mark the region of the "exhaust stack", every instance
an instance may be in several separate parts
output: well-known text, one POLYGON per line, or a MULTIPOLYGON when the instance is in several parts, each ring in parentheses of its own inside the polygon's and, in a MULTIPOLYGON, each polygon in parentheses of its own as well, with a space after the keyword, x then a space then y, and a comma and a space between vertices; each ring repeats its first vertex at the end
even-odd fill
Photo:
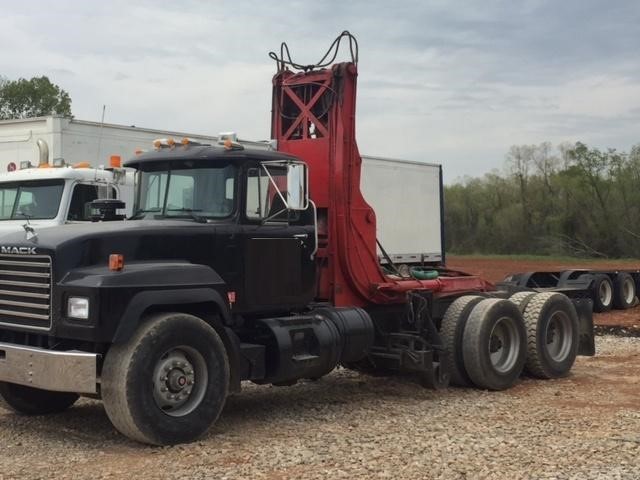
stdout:
POLYGON ((49 163, 49 150, 48 145, 46 141, 42 139, 38 139, 37 141, 37 145, 39 149, 39 166, 46 165, 50 164, 49 163))

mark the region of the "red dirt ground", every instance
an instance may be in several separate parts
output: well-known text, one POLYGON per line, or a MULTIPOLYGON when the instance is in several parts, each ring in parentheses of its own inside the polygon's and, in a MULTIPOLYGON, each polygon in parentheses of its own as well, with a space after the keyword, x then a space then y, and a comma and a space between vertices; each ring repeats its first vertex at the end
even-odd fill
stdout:
MULTIPOLYGON (((501 281, 507 274, 530 271, 544 271, 565 270, 573 268, 606 269, 640 269, 640 261, 624 260, 612 260, 582 261, 578 260, 566 262, 539 260, 524 260, 504 258, 474 257, 463 256, 459 257, 450 255, 446 264, 448 268, 462 271, 477 275, 493 282, 501 281)), ((623 327, 640 333, 640 306, 626 310, 615 310, 602 314, 594 314, 594 324, 605 327, 623 327)))

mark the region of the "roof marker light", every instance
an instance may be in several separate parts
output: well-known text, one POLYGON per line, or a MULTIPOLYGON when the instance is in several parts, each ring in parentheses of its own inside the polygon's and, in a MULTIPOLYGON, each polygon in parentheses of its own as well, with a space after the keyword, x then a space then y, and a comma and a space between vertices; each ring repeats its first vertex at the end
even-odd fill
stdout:
POLYGON ((121 168, 122 162, 121 156, 117 155, 111 155, 110 158, 110 167, 113 168, 121 168))
POLYGON ((218 145, 219 144, 223 146, 225 150, 229 151, 234 150, 244 150, 244 146, 239 143, 234 141, 229 138, 227 138, 223 141, 218 141, 218 145))

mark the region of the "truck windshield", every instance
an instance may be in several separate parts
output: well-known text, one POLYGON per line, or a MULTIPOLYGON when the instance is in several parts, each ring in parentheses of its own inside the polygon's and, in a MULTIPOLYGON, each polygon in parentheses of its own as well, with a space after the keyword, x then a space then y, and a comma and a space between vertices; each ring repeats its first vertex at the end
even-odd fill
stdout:
POLYGON ((144 218, 150 216, 154 218, 224 218, 233 214, 234 206, 236 168, 231 165, 211 168, 197 168, 173 169, 158 171, 140 171, 138 181, 137 203, 133 218, 144 218))
POLYGON ((55 180, 53 181, 28 182, 14 183, 0 183, 0 220, 22 219, 51 219, 55 218, 58 212, 64 187, 64 180, 55 180))

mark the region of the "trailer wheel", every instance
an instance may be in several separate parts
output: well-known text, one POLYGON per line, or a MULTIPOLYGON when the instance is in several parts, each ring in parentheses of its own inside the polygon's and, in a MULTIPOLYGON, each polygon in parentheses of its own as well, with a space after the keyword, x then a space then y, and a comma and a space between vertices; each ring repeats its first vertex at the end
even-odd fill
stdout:
POLYGON ((457 298, 447 309, 445 315, 442 321, 440 331, 444 345, 449 354, 449 361, 450 383, 455 386, 465 387, 474 385, 465 371, 462 349, 463 334, 469 315, 473 309, 484 297, 473 295, 468 295, 457 298))
POLYGON ((612 282, 609 276, 604 274, 595 274, 594 276, 592 288, 592 296, 594 304, 593 308, 594 312, 600 313, 610 311, 613 305, 613 293, 614 291, 612 282))
POLYGON ((485 299, 475 306, 468 318, 463 337, 463 350, 464 364, 469 377, 477 387, 492 390, 503 390, 512 386, 522 372, 526 358, 526 333, 521 313, 518 308, 513 302, 503 299, 485 299))
POLYGON ((10 410, 23 415, 40 415, 56 413, 64 411, 70 407, 77 401, 79 397, 76 393, 58 392, 43 390, 25 386, 4 382, 0 382, 0 404, 10 410))
POLYGON ((629 273, 623 272, 619 272, 615 277, 613 284, 614 288, 613 305, 616 309, 628 309, 634 305, 636 294, 636 287, 634 279, 629 273))
POLYGON ((523 292, 518 292, 512 295, 509 299, 512 302, 517 306, 521 312, 523 312, 531 299, 536 295, 536 292, 528 291, 521 291, 523 292))
POLYGON ((163 445, 190 442, 202 435, 217 419, 222 410, 227 396, 229 380, 229 365, 224 345, 215 330, 202 320, 194 316, 178 313, 164 313, 151 316, 126 343, 113 345, 106 356, 102 372, 102 396, 106 412, 115 427, 127 437, 144 443, 163 445))
POLYGON ((570 370, 576 358, 579 341, 579 333, 578 318, 575 308, 568 297, 560 293, 546 292, 537 294, 529 303, 524 313, 524 319, 527 332, 527 358, 525 369, 531 375, 540 378, 547 379, 565 376, 570 370))

